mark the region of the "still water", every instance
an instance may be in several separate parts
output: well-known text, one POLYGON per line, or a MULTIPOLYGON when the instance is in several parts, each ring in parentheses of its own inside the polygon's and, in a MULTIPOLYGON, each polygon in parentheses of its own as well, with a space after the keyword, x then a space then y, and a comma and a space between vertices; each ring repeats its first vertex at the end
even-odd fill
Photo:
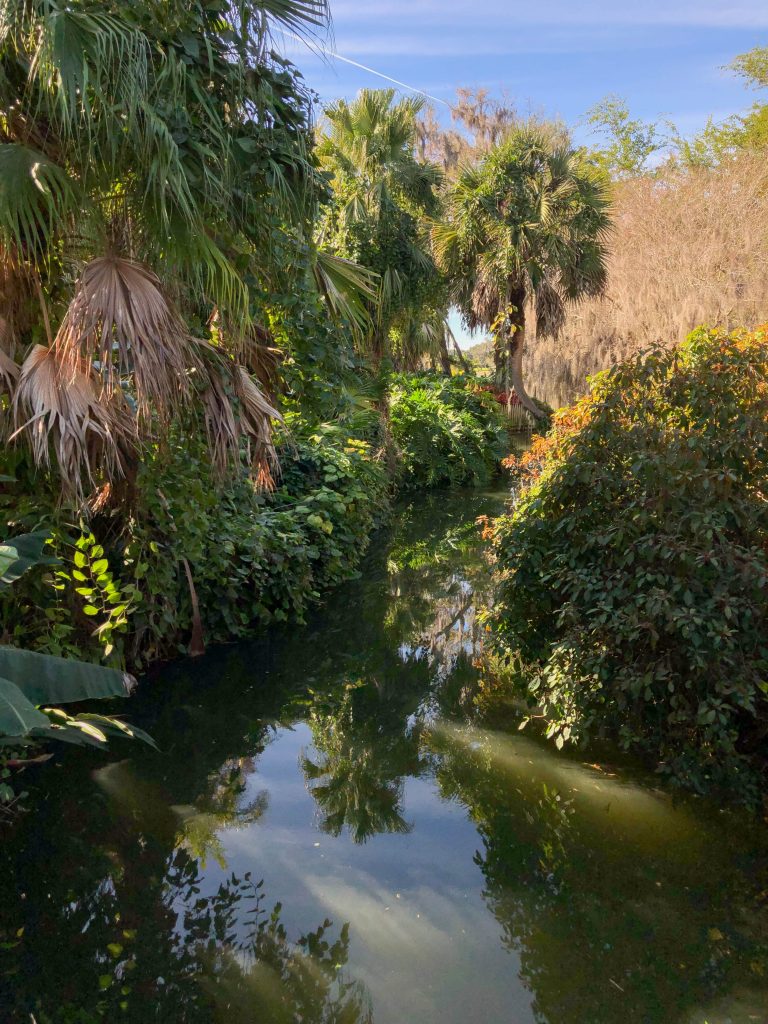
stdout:
POLYGON ((403 506, 366 561, 361 578, 342 587, 311 622, 157 672, 131 702, 130 717, 152 731, 161 751, 123 745, 108 757, 71 750, 31 781, 28 812, 0 845, 0 1021, 87 1024, 100 1021, 259 1024, 738 1024, 768 1022, 768 845, 763 824, 699 801, 674 799, 651 779, 591 755, 562 753, 513 727, 479 719, 473 706, 481 634, 474 611, 488 577, 474 519, 501 510, 504 492, 438 493, 403 506))

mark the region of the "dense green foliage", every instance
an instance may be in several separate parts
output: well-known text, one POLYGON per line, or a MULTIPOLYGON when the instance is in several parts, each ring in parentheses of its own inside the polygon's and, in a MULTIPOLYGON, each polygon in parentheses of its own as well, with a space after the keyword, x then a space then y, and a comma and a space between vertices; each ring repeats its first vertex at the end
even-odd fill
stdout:
POLYGON ((427 373, 419 375, 399 375, 393 382, 390 419, 392 434, 402 457, 402 485, 407 488, 453 484, 462 485, 483 483, 488 480, 509 448, 508 423, 502 407, 492 394, 481 389, 471 378, 457 377, 448 378, 427 373))
POLYGON ((143 464, 137 484, 137 503, 127 526, 115 534, 111 516, 97 517, 92 525, 104 545, 97 545, 98 575, 93 580, 90 532, 78 538, 79 527, 70 525, 52 500, 45 508, 39 501, 25 508, 9 495, 7 516, 16 526, 33 520, 51 527, 61 569, 30 574, 11 600, 0 595, 3 631, 49 653, 125 657, 134 667, 185 650, 193 623, 193 592, 198 602, 204 635, 208 642, 247 635, 268 621, 300 617, 322 592, 353 572, 388 502, 389 478, 374 446, 331 423, 311 430, 299 423, 283 450, 284 475, 280 486, 271 494, 259 493, 245 474, 223 486, 214 481, 202 441, 195 452, 187 440, 175 439, 143 464), (106 652, 103 626, 117 610, 121 615, 120 629, 109 633, 110 649, 106 652), (120 604, 100 591, 106 586, 115 586, 120 604))
POLYGON ((127 520, 107 508, 85 525, 57 506, 55 489, 36 488, 25 456, 6 457, 6 466, 19 480, 0 485, 0 507, 11 532, 43 527, 51 534, 50 550, 58 564, 28 573, 12 595, 0 593, 1 637, 52 655, 82 656, 140 667, 187 650, 195 628, 197 602, 204 641, 210 643, 251 635, 267 623, 299 619, 328 590, 354 573, 374 531, 386 513, 392 488, 485 483, 508 450, 507 420, 502 406, 472 378, 425 375, 396 375, 392 387, 391 431, 401 454, 395 482, 383 453, 379 417, 364 407, 347 418, 311 425, 298 412, 288 413, 280 453, 283 472, 274 492, 260 492, 246 473, 219 483, 213 475, 202 438, 194 446, 188 437, 174 436, 144 461, 136 481, 134 506, 127 520))
POLYGON ((701 329, 679 349, 632 360, 596 377, 590 395, 560 417, 550 437, 537 443, 519 466, 524 485, 516 505, 496 524, 497 599, 491 616, 496 643, 513 660, 515 689, 540 710, 558 744, 606 736, 642 754, 681 783, 701 791, 724 785, 737 786, 740 799, 757 799, 760 757, 765 755, 768 706, 766 623, 768 618, 768 512, 765 501, 768 460, 768 333, 725 335, 701 329))
MULTIPOLYGON (((86 712, 74 715, 65 712, 57 705, 127 696, 136 681, 118 670, 0 644, 0 804, 14 800, 14 790, 5 780, 10 776, 9 756, 40 741, 57 740, 81 746, 105 747, 110 736, 138 738, 154 744, 147 734, 114 718, 86 712)), ((8 590, 28 572, 40 564, 57 565, 56 560, 46 554, 47 535, 40 531, 33 534, 21 534, 0 544, 0 594, 8 590)), ((24 757, 15 759, 17 764, 25 764, 24 757)))
POLYGON ((395 90, 363 90, 351 104, 342 99, 328 106, 317 149, 318 160, 332 181, 332 200, 327 205, 318 230, 325 245, 337 255, 354 261, 376 275, 377 287, 366 303, 371 319, 361 341, 376 363, 391 353, 393 327, 400 334, 413 318, 421 322, 441 297, 441 282, 430 252, 425 217, 438 213, 437 187, 441 177, 436 168, 415 158, 416 118, 424 104, 420 99, 406 98, 395 102, 395 90))
POLYGON ((54 466, 65 488, 81 499, 96 485, 130 476, 158 425, 184 418, 205 434, 218 471, 238 463, 244 447, 265 474, 272 452, 269 434, 275 411, 263 398, 266 325, 281 293, 302 291, 320 259, 312 245, 314 217, 328 190, 311 157, 311 98, 296 69, 270 51, 270 33, 275 27, 311 32, 326 23, 325 0, 267 0, 234 5, 227 2, 142 4, 1 0, 0 11, 0 279, 0 403, 12 405, 13 415, 0 413, 0 432, 5 439, 19 426, 40 467, 54 466))

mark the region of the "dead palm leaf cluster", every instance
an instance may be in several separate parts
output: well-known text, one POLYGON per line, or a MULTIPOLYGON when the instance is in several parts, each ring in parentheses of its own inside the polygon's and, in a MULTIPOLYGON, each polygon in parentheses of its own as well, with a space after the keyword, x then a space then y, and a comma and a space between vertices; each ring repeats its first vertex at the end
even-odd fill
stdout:
POLYGON ((94 363, 98 368, 103 390, 109 398, 121 391, 124 381, 129 381, 141 417, 149 416, 152 410, 163 418, 187 398, 189 389, 188 372, 196 363, 190 336, 183 322, 162 293, 159 278, 146 267, 126 259, 109 256, 93 260, 85 268, 53 344, 56 361, 65 379, 68 371, 76 378, 84 361, 94 363))
POLYGON ((270 482, 277 462, 270 429, 280 415, 265 398, 247 370, 223 350, 191 336, 151 270, 132 261, 113 256, 96 259, 86 266, 51 347, 34 344, 20 367, 0 348, 0 389, 13 416, 13 434, 5 427, 6 438, 26 437, 36 464, 49 467, 53 456, 65 490, 82 499, 86 484, 114 483, 138 457, 141 443, 153 435, 153 423, 163 424, 178 411, 194 417, 201 407, 215 469, 221 473, 246 453, 261 482, 270 482))
POLYGON ((280 413, 269 403, 245 367, 228 359, 211 347, 207 347, 206 357, 210 367, 206 374, 206 386, 202 395, 205 425, 213 466, 222 473, 241 453, 245 454, 255 473, 257 485, 271 490, 278 461, 272 437, 272 422, 281 419, 280 413))
POLYGON ((38 465, 49 466, 52 451, 67 489, 80 490, 84 479, 94 484, 101 476, 111 481, 124 474, 126 461, 136 442, 136 424, 125 398, 116 392, 109 396, 102 388, 97 375, 84 360, 77 367, 61 365, 55 350, 36 344, 28 354, 20 370, 13 399, 14 414, 17 425, 15 436, 22 432, 27 434, 34 459, 38 465))

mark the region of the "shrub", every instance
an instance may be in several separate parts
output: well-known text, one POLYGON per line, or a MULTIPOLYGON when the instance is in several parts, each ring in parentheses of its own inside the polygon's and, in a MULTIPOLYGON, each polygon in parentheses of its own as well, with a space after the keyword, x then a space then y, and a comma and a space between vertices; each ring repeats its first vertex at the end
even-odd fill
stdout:
POLYGON ((28 573, 11 602, 0 597, 1 632, 8 638, 23 636, 28 646, 51 653, 99 658, 105 631, 94 634, 94 624, 109 620, 109 598, 98 620, 84 606, 102 606, 83 590, 81 560, 96 536, 107 567, 102 573, 122 596, 118 607, 129 619, 117 634, 110 631, 117 655, 136 669, 187 650, 194 622, 193 603, 196 599, 207 643, 246 637, 268 622, 301 618, 322 593, 353 574, 388 503, 389 479, 370 442, 353 438, 338 424, 311 428, 297 425, 290 444, 285 443, 281 456, 284 471, 280 487, 270 495, 257 492, 247 476, 216 485, 202 442, 171 440, 141 466, 132 515, 118 524, 106 515, 97 516, 87 528, 69 522, 41 486, 20 489, 18 497, 5 496, 7 519, 16 525, 44 525, 51 530, 61 566, 55 573, 28 573))
POLYGON ((471 378, 424 374, 395 377, 391 400, 391 430, 402 457, 401 484, 406 489, 427 486, 481 484, 488 480, 509 447, 506 417, 498 401, 471 378))
POLYGON ((141 481, 144 507, 122 556, 126 572, 131 574, 145 598, 135 617, 134 657, 150 661, 184 647, 193 622, 191 593, 183 563, 187 559, 208 643, 246 637, 268 622, 302 619, 308 608, 335 584, 352 576, 387 505, 389 484, 386 472, 367 442, 347 437, 341 428, 329 424, 295 440, 282 454, 284 472, 281 485, 271 496, 258 495, 245 477, 220 490, 211 484, 208 469, 179 445, 146 469, 141 481))
POLYGON ((608 737, 646 756, 681 783, 700 791, 722 786, 738 786, 743 799, 755 799, 764 756, 768 705, 768 575, 765 552, 768 539, 768 331, 728 334, 699 329, 679 349, 635 358, 593 379, 591 394, 557 417, 552 431, 516 463, 522 489, 515 507, 496 523, 497 593, 490 619, 496 647, 517 667, 515 689, 540 709, 558 743, 608 737))

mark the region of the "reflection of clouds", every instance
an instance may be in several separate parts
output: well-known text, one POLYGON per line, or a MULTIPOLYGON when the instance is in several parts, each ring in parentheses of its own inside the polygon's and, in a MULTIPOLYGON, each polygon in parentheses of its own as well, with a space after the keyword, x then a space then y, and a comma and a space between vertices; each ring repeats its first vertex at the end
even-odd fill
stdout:
POLYGON ((542 782, 562 790, 575 799, 581 820, 588 819, 603 831, 614 833, 619 826, 631 834, 633 843, 644 843, 651 847, 663 847, 666 852, 671 840, 685 839, 690 843, 699 832, 698 823, 684 807, 675 806, 669 794, 650 790, 620 777, 601 774, 590 766, 571 760, 556 752, 553 746, 538 742, 521 734, 509 734, 471 726, 438 721, 431 730, 437 737, 486 760, 489 770, 504 774, 521 795, 539 795, 542 782))
POLYGON ((444 1011, 450 1007, 450 1019, 489 1021, 502 1019, 521 1024, 533 1024, 528 995, 518 984, 515 957, 499 949, 496 926, 482 906, 474 904, 461 889, 422 887, 398 893, 382 887, 372 876, 360 871, 346 871, 343 878, 305 878, 305 884, 319 904, 335 919, 352 921, 353 947, 364 950, 355 957, 354 975, 365 983, 373 998, 376 1024, 392 1021, 391 1006, 398 1006, 397 1022, 430 1022, 444 1019, 444 1011), (488 977, 495 960, 499 976, 483 997, 474 983, 479 969, 488 977))
POLYGON ((380 835, 366 848, 274 821, 267 830, 258 823, 247 830, 224 832, 225 847, 231 870, 265 876, 265 891, 284 901, 283 917, 292 937, 326 914, 338 926, 349 921, 351 942, 349 976, 364 983, 371 996, 376 1024, 437 1024, 445 1021, 533 1023, 529 994, 519 982, 518 956, 499 944, 498 925, 482 900, 482 875, 472 861, 478 834, 458 804, 435 800, 434 783, 412 779, 408 781, 406 807, 409 815, 418 810, 423 828, 407 838, 380 835))

